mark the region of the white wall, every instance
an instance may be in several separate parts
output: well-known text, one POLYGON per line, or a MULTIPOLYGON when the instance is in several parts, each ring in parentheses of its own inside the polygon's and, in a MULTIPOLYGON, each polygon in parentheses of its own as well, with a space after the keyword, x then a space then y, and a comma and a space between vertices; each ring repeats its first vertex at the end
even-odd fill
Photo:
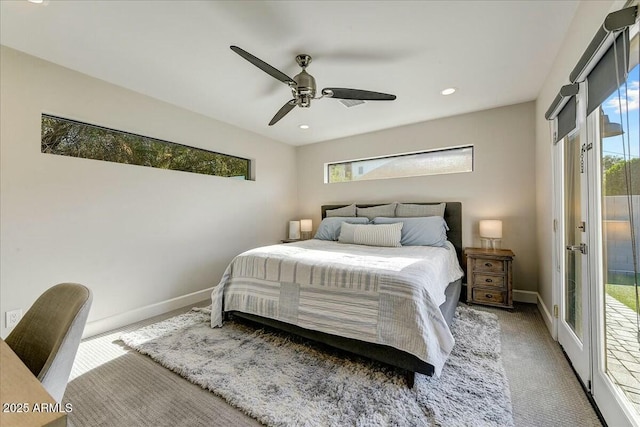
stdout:
POLYGON ((440 200, 463 201, 463 245, 478 245, 477 222, 483 218, 495 217, 504 219, 504 246, 516 251, 514 288, 539 292, 545 307, 552 308, 552 263, 551 160, 549 126, 543 115, 561 85, 568 83, 568 75, 607 14, 622 2, 607 0, 582 2, 534 107, 529 103, 436 120, 368 134, 294 148, 37 59, 2 46, 0 64, 0 312, 3 316, 0 336, 6 336, 4 311, 16 308, 26 309, 41 292, 56 282, 71 281, 86 283, 94 290, 95 300, 89 322, 105 318, 214 286, 228 260, 245 248, 274 242, 284 236, 288 219, 312 217, 317 228, 321 203, 440 200), (256 160, 256 182, 240 182, 223 178, 40 154, 40 113, 44 112, 256 160), (326 162, 466 144, 476 146, 474 173, 324 185, 322 168, 326 162), (299 201, 296 213, 296 190, 299 201))
MULTIPOLYGON (((569 83, 569 75, 593 37, 602 24, 607 14, 612 11, 614 6, 618 8, 622 6, 624 2, 606 1, 582 1, 569 28, 565 39, 559 53, 538 97, 536 103, 536 141, 535 145, 537 233, 538 248, 537 253, 540 268, 538 292, 545 307, 542 311, 551 312, 553 304, 553 294, 552 277, 553 261, 552 257, 553 231, 552 199, 553 193, 552 175, 551 138, 548 121, 543 116, 557 94, 561 86, 569 83)), ((546 316, 547 326, 552 329, 551 319, 546 316)))
POLYGON ((59 282, 70 281, 86 284, 95 292, 89 323, 205 289, 217 284, 228 262, 240 251, 259 245, 275 243, 285 235, 287 221, 296 217, 296 153, 294 148, 38 59, 2 46, 0 61, 0 234, 0 312, 2 316, 1 336, 7 336, 3 312, 18 308, 27 309, 45 289, 59 282), (43 112, 192 146, 249 158, 255 160, 256 182, 249 182, 203 175, 44 154, 40 153, 40 119, 43 112))
POLYGON ((314 229, 319 225, 321 204, 361 202, 424 201, 461 201, 463 210, 463 246, 479 246, 478 223, 480 219, 497 218, 503 220, 504 234, 503 247, 511 248, 516 254, 514 265, 514 289, 537 292, 537 272, 535 219, 535 147, 534 102, 520 104, 395 128, 367 134, 304 146, 298 148, 298 195, 300 216, 314 218, 314 229), (324 184, 324 163, 329 162, 454 146, 474 144, 474 172, 468 173, 331 184, 324 184))

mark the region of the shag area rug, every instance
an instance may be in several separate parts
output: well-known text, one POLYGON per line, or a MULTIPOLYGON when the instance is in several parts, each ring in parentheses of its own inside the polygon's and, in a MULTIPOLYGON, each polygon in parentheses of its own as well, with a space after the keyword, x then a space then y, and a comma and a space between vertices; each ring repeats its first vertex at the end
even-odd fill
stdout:
POLYGON ((496 315, 458 306, 452 330, 456 344, 439 378, 416 374, 414 389, 407 388, 402 372, 382 364, 342 353, 338 354, 324 347, 307 343, 283 333, 274 332, 227 320, 222 328, 210 329, 210 312, 205 309, 195 309, 188 313, 137 330, 121 337, 126 344, 196 384, 220 396, 233 405, 264 424, 274 426, 514 426, 509 387, 500 354, 500 332, 496 315))

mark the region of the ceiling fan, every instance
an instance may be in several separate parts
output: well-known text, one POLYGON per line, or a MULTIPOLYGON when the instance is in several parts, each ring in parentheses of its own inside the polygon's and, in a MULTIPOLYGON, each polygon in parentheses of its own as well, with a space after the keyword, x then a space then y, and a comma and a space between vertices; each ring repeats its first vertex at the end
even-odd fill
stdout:
POLYGON ((307 54, 301 54, 296 56, 296 61, 303 70, 292 78, 265 62, 242 49, 236 46, 229 46, 233 51, 266 73, 286 84, 290 87, 293 95, 293 99, 289 100, 275 115, 269 123, 270 126, 274 125, 293 109, 296 105, 300 107, 306 108, 310 107, 311 99, 320 99, 325 97, 350 100, 373 101, 391 101, 396 99, 395 95, 363 90, 346 88, 326 88, 322 89, 320 97, 316 97, 316 85, 314 77, 307 73, 306 69, 312 60, 311 56, 307 54))

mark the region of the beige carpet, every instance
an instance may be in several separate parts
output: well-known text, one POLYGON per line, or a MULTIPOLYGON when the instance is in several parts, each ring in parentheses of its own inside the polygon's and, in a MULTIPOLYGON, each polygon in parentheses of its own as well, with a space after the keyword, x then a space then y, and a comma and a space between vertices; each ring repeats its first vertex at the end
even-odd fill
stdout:
POLYGON ((509 388, 500 353, 500 331, 496 315, 461 305, 457 308, 452 330, 456 343, 439 378, 416 374, 414 389, 407 388, 403 372, 367 359, 340 354, 326 346, 313 345, 303 340, 293 340, 289 334, 276 333, 239 322, 229 321, 221 328, 211 328, 211 311, 192 311, 121 336, 125 344, 150 357, 162 365, 224 398, 228 402, 269 426, 363 427, 382 426, 404 427, 470 425, 489 427, 510 427, 513 423, 509 388))
MULTIPOLYGON (((202 389, 134 351, 114 342, 124 331, 130 331, 186 311, 186 308, 105 334, 87 339, 81 345, 64 401, 74 404, 70 418, 76 427, 96 426, 248 426, 260 424, 209 392, 202 389)), ((502 357, 511 388, 515 426, 597 426, 601 425, 557 344, 551 339, 535 306, 519 304, 513 312, 477 306, 473 308, 491 311, 499 316, 502 336, 502 357)))
POLYGON ((602 425, 590 404, 563 353, 559 344, 552 339, 539 311, 534 304, 516 304, 515 310, 511 312, 505 310, 474 305, 474 309, 485 310, 497 314, 501 325, 503 363, 510 383, 515 426, 578 426, 582 427, 602 425))
POLYGON ((193 384, 135 351, 125 349, 119 340, 121 334, 187 311, 190 307, 165 314, 127 327, 86 339, 81 343, 64 400, 73 404, 73 412, 68 416, 74 427, 122 426, 133 427, 157 426, 196 427, 203 426, 261 426, 259 422, 228 405, 224 400, 193 384))

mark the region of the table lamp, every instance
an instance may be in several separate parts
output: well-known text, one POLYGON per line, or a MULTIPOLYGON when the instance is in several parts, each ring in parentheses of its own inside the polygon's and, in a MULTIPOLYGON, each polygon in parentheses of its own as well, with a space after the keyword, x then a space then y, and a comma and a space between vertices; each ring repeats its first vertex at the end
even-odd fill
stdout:
POLYGON ((500 246, 500 241, 502 237, 502 220, 481 220, 479 223, 479 227, 481 243, 483 248, 490 249, 498 249, 500 246))
POLYGON ((300 239, 300 221, 289 221, 289 239, 294 240, 300 239))
POLYGON ((301 220, 300 221, 300 226, 302 239, 309 239, 311 238, 312 226, 312 220, 310 219, 303 219, 301 220))

